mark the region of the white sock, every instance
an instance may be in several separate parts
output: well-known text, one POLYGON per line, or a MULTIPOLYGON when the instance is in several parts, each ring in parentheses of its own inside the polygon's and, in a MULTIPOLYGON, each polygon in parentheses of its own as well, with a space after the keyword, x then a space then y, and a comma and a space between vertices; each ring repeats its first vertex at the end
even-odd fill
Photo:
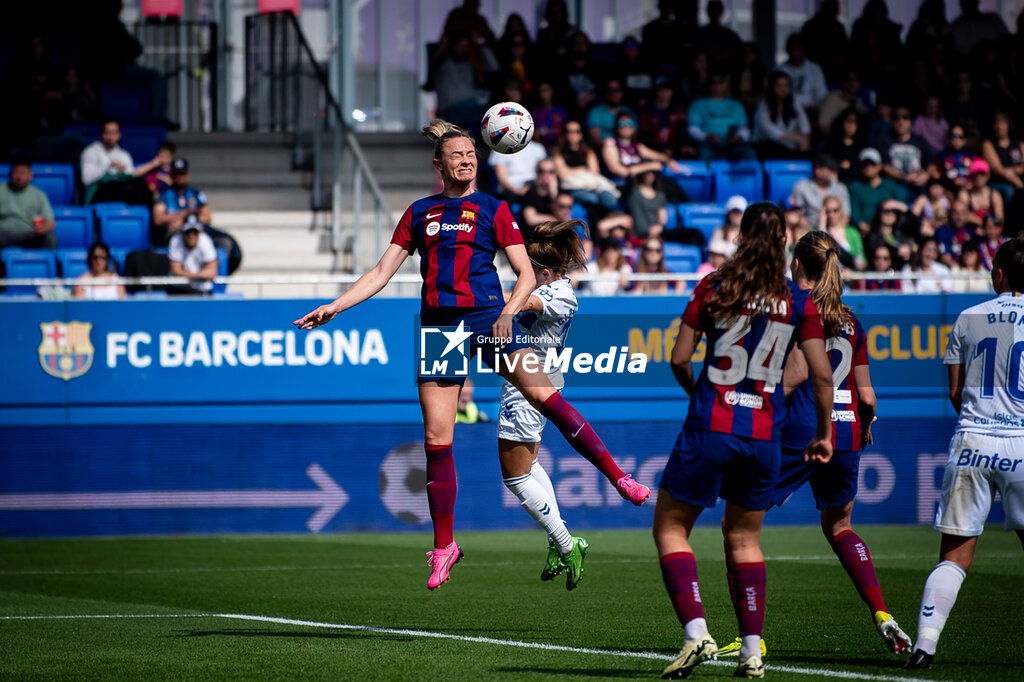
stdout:
POLYGON ((917 631, 915 649, 919 649, 934 656, 938 641, 947 619, 957 598, 958 592, 966 575, 962 567, 951 561, 942 561, 933 570, 927 580, 923 591, 917 631))
POLYGON ((698 639, 708 634, 707 624, 705 618, 695 618, 685 624, 684 628, 687 640, 698 639))
POLYGON ((760 649, 761 635, 748 635, 741 638, 741 646, 739 656, 741 661, 746 659, 755 654, 760 656, 760 649))
MULTIPOLYGON (((520 500, 522 506, 533 519, 546 531, 548 536, 556 545, 560 553, 564 556, 572 551, 573 544, 572 537, 566 528, 562 520, 553 494, 549 494, 544 485, 531 473, 519 477, 504 479, 505 486, 520 500)), ((539 468, 539 464, 535 463, 534 469, 539 468)))

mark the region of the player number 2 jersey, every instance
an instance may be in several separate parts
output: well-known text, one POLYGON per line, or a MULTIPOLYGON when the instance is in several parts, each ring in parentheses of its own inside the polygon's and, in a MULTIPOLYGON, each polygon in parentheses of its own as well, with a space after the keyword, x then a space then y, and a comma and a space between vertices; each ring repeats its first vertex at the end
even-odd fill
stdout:
POLYGON ((1024 435, 1024 332, 1024 297, 1018 294, 1004 293, 994 299, 967 309, 960 314, 950 334, 944 361, 944 365, 964 365, 965 375, 962 397, 962 406, 957 430, 1007 437, 1024 435))
POLYGON ((493 262, 496 251, 515 244, 523 244, 523 237, 506 203, 479 191, 464 197, 448 198, 440 194, 417 200, 406 210, 395 229, 391 242, 411 252, 418 251, 421 257, 422 295, 422 308, 459 307, 463 308, 500 307, 504 305, 501 285, 493 262))
POLYGON ((720 432, 753 439, 779 441, 786 410, 782 379, 786 357, 797 339, 823 338, 819 312, 807 293, 789 282, 790 297, 779 303, 769 315, 742 315, 732 322, 714 321, 705 312, 706 303, 717 286, 709 276, 699 283, 683 314, 683 322, 707 336, 706 358, 692 396, 684 428, 720 432))
MULTIPOLYGON (((825 342, 832 369, 833 385, 833 446, 836 451, 856 451, 860 449, 861 429, 858 410, 859 396, 854 374, 855 367, 869 364, 865 332, 859 320, 850 313, 850 319, 840 330, 838 336, 826 338, 825 342)), ((816 432, 816 413, 813 395, 813 382, 809 377, 793 392, 788 401, 788 409, 781 442, 783 446, 795 449, 804 449, 814 437, 816 432)))

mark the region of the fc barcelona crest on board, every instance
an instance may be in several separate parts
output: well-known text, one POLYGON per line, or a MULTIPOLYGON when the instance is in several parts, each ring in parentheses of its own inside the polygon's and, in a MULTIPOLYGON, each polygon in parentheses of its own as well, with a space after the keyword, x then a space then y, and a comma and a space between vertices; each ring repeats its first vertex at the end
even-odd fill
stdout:
POLYGON ((56 321, 40 323, 42 340, 38 349, 40 364, 47 374, 66 381, 81 376, 89 370, 93 361, 94 349, 90 339, 92 323, 73 321, 69 322, 56 321))

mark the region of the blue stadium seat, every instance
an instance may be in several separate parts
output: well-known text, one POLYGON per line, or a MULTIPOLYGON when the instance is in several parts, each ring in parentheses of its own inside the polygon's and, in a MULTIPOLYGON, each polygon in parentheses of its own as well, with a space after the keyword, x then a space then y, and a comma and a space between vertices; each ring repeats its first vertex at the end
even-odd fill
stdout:
POLYGON ((66 126, 65 133, 74 135, 80 138, 83 144, 87 146, 92 143, 100 140, 100 129, 98 123, 90 121, 73 121, 66 126))
POLYGON ((64 249, 71 248, 88 248, 95 240, 93 211, 88 208, 76 207, 60 207, 54 209, 55 226, 58 248, 64 249))
POLYGON ((755 159, 737 160, 732 161, 728 160, 717 159, 708 162, 708 167, 713 173, 721 169, 738 168, 750 168, 757 169, 763 172, 763 167, 760 161, 755 159))
POLYGON ((148 89, 137 87, 114 84, 107 84, 102 87, 101 94, 101 108, 103 118, 113 118, 119 121, 121 125, 136 124, 147 124, 150 120, 150 95, 148 89))
POLYGON ((713 175, 709 170, 684 168, 683 172, 668 174, 686 193, 690 200, 694 202, 708 202, 712 200, 713 186, 713 175))
MULTIPOLYGON (((217 247, 218 263, 218 276, 225 277, 228 275, 228 258, 227 253, 224 249, 217 247)), ((226 290, 226 283, 214 283, 212 293, 217 294, 223 294, 226 290)))
POLYGON ((11 169, 11 165, 4 163, 0 165, 0 182, 7 182, 9 178, 11 169))
POLYGON ((123 248, 111 248, 112 269, 115 269, 119 274, 124 275, 125 260, 127 256, 133 249, 123 248))
POLYGON ((670 242, 665 242, 664 247, 665 265, 668 270, 675 273, 689 273, 696 272, 703 261, 701 250, 699 247, 692 245, 687 245, 670 242))
POLYGON ((74 278, 89 270, 88 259, 88 253, 87 249, 73 248, 57 250, 57 260, 60 267, 60 276, 64 278, 74 278))
POLYGON ((32 184, 44 192, 53 206, 68 206, 73 204, 75 185, 75 172, 73 164, 33 164, 32 169, 34 177, 32 184))
POLYGON ((149 210, 141 206, 128 206, 120 209, 97 211, 100 230, 100 239, 111 248, 126 248, 132 250, 145 250, 149 248, 149 235, 150 215, 149 210))
POLYGON ((735 162, 727 166, 719 166, 714 169, 715 180, 714 187, 714 200, 722 204, 732 195, 740 195, 744 197, 750 202, 760 201, 763 197, 764 183, 763 173, 760 163, 756 161, 746 161, 742 162, 735 162))
MULTIPOLYGON (((4 249, 1 256, 5 267, 6 277, 11 279, 24 278, 52 278, 56 276, 56 259, 53 250, 35 249, 25 249, 11 247, 4 249)), ((28 294, 33 296, 36 292, 36 287, 29 285, 13 285, 7 287, 7 294, 28 294)))
POLYGON ((681 225, 677 208, 677 205, 670 203, 666 205, 666 220, 665 229, 673 229, 677 228, 681 225))
MULTIPOLYGON (((684 172, 689 171, 700 171, 709 170, 707 162, 699 160, 677 160, 676 163, 682 167, 684 172)), ((666 167, 664 172, 667 174, 676 174, 671 168, 666 167)))
POLYGON ((122 139, 119 145, 130 154, 135 165, 140 165, 149 161, 155 157, 159 144, 167 139, 167 133, 165 127, 150 125, 127 125, 122 127, 122 139))
POLYGON ((570 219, 587 221, 587 213, 585 208, 581 204, 574 203, 570 213, 570 219))
POLYGON ((701 230, 708 241, 712 232, 725 223, 726 211, 723 205, 715 204, 700 204, 693 203, 679 205, 680 219, 684 226, 701 230))
POLYGON ((812 173, 812 165, 810 161, 804 160, 766 160, 764 164, 767 188, 766 199, 779 204, 789 198, 793 186, 799 181, 811 177, 812 173))

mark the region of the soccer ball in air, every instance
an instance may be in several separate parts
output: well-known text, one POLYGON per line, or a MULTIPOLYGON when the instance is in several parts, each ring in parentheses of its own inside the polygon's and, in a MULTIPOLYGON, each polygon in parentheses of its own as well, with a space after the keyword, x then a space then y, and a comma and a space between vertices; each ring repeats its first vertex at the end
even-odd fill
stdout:
POLYGON ((430 521, 430 516, 426 488, 426 468, 422 441, 405 442, 389 452, 380 465, 378 481, 381 500, 385 508, 394 518, 411 525, 419 525, 430 521))
POLYGON ((515 102, 501 102, 490 107, 484 115, 481 124, 481 133, 484 140, 491 149, 501 154, 513 154, 520 151, 526 147, 532 139, 534 131, 534 123, 531 115, 525 107, 515 102))

